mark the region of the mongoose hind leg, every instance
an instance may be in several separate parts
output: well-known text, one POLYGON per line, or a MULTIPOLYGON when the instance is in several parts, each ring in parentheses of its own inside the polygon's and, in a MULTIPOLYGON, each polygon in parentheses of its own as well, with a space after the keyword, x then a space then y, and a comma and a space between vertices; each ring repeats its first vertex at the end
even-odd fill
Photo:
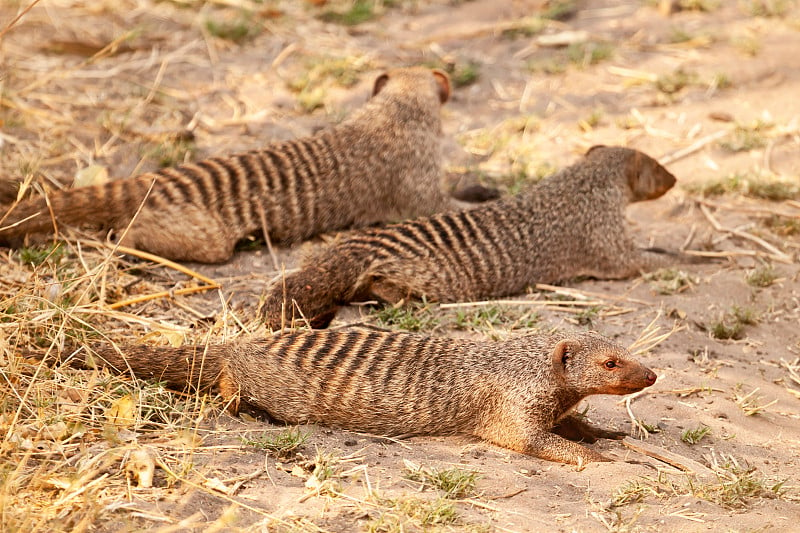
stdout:
POLYGON ((232 416, 238 416, 240 409, 240 392, 239 387, 234 378, 226 367, 223 369, 219 376, 217 384, 220 394, 225 402, 228 413, 232 416))
POLYGON ((589 443, 593 443, 601 438, 618 440, 624 438, 627 434, 623 432, 605 430, 591 425, 575 414, 569 414, 560 420, 553 429, 553 432, 569 440, 589 443))
POLYGON ((233 254, 236 237, 230 234, 229 228, 217 217, 194 207, 182 206, 178 213, 169 214, 149 209, 143 209, 129 228, 120 230, 121 244, 139 249, 177 261, 194 261, 206 263, 218 263, 228 260, 233 254), (179 221, 166 224, 166 220, 179 221))
POLYGON ((391 304, 396 304, 402 301, 407 302, 416 295, 412 293, 411 289, 395 282, 393 282, 386 278, 380 277, 371 280, 364 288, 360 290, 360 293, 368 296, 379 301, 391 304))
POLYGON ((274 331, 308 324, 313 329, 325 329, 333 319, 341 303, 340 296, 328 288, 329 277, 325 271, 310 268, 305 271, 277 278, 267 287, 265 299, 259 312, 268 327, 274 331))
MULTIPOLYGON (((472 184, 452 192, 451 197, 458 202, 471 204, 478 203, 482 203, 500 198, 501 194, 499 189, 487 187, 479 184, 472 184)), ((454 207, 461 208, 462 204, 458 203, 454 203, 454 207)))

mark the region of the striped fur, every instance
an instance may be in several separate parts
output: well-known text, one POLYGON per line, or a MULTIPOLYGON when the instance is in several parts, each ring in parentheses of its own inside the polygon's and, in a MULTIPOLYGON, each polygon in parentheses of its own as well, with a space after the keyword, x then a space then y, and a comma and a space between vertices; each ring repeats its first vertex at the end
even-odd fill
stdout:
POLYGON ((451 208, 451 200, 440 190, 440 105, 449 98, 449 81, 444 73, 418 67, 392 70, 376 79, 374 97, 347 121, 306 138, 273 143, 263 149, 208 159, 96 186, 60 191, 49 194, 49 209, 44 198, 34 198, 16 205, 0 222, 0 244, 17 244, 27 235, 53 233, 53 211, 56 224, 125 229, 141 206, 141 210, 125 235, 122 243, 174 259, 217 263, 229 259, 236 241, 266 226, 272 243, 292 244, 322 232, 433 213, 451 208))
MULTIPOLYGON (((126 347, 119 352, 107 346, 96 349, 95 361, 148 378, 156 378, 177 389, 193 388, 208 389, 216 385, 235 413, 240 402, 264 411, 273 419, 291 424, 313 422, 335 427, 384 435, 473 435, 514 450, 547 459, 573 463, 606 460, 601 455, 549 432, 560 421, 559 431, 587 441, 621 435, 588 426, 566 415, 581 399, 590 394, 628 394, 655 383, 656 375, 633 359, 625 349, 600 335, 589 332, 523 336, 496 343, 444 338, 360 328, 321 331, 288 331, 263 338, 228 344, 178 348, 142 346, 126 347)), ((85 350, 70 356, 73 364, 87 366, 85 350)))
POLYGON ((315 327, 325 327, 333 316, 337 306, 356 299, 378 299, 392 303, 412 297, 444 302, 463 301, 518 294, 534 283, 549 283, 581 276, 604 278, 623 278, 675 261, 675 256, 636 248, 625 224, 624 211, 627 203, 657 198, 671 188, 676 179, 656 161, 636 150, 616 147, 595 147, 578 163, 546 179, 519 196, 488 203, 468 211, 442 213, 386 227, 355 232, 310 257, 300 271, 275 281, 268 291, 264 309, 268 324, 275 329, 303 316, 315 327))

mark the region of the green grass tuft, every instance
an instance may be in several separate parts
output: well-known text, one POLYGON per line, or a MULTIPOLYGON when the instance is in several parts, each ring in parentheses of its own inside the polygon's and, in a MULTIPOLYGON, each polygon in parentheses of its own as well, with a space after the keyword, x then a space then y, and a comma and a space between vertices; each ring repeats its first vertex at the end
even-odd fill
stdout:
POLYGON ((672 268, 665 268, 644 275, 643 278, 651 283, 651 285, 660 295, 669 295, 683 292, 691 288, 697 281, 684 271, 672 268))
POLYGON ((372 314, 375 319, 378 326, 393 329, 418 332, 432 330, 439 325, 440 320, 432 311, 430 305, 423 301, 410 304, 397 306, 387 305, 372 314))
POLYGON ((578 7, 576 0, 555 0, 547 3, 547 6, 541 14, 542 19, 563 21, 569 19, 577 13, 578 7))
POLYGON ((320 20, 327 22, 335 23, 347 26, 354 26, 371 20, 376 17, 375 4, 374 0, 357 0, 351 4, 350 8, 344 11, 328 10, 319 15, 320 20))
POLYGON ((752 16, 759 17, 782 17, 793 7, 794 3, 792 0, 740 0, 740 5, 745 12, 752 16))
POLYGON ((772 215, 763 220, 763 224, 777 235, 786 237, 787 236, 794 236, 800 234, 800 219, 778 215, 772 215))
POLYGON ((34 266, 39 266, 46 262, 57 265, 65 255, 65 249, 61 242, 55 242, 47 245, 24 247, 18 250, 19 257, 22 262, 34 266))
POLYGON ((744 327, 747 325, 753 325, 758 323, 759 319, 757 312, 750 308, 737 306, 733 306, 729 311, 724 313, 721 317, 710 326, 709 331, 713 337, 722 340, 737 340, 744 337, 744 327))
POLYGON ((573 64, 580 67, 585 67, 590 66, 611 58, 614 52, 613 44, 600 42, 590 42, 588 43, 578 43, 569 45, 566 50, 566 54, 569 61, 573 64))
POLYGON ((366 530, 371 533, 397 533, 421 530, 428 531, 438 527, 452 525, 458 521, 458 516, 454 504, 445 498, 441 498, 431 501, 408 497, 400 498, 374 498, 379 506, 380 514, 369 522, 366 530))
POLYGON ((509 306, 493 305, 470 309, 460 309, 456 311, 453 320, 453 325, 457 329, 489 332, 501 327, 509 330, 534 328, 541 319, 536 312, 509 306))
POLYGON ((696 74, 679 68, 672 73, 659 76, 654 83, 657 90, 660 92, 670 96, 674 95, 683 89, 689 86, 697 83, 698 78, 696 74))
POLYGON ((738 194, 747 197, 772 201, 780 201, 796 199, 800 198, 800 184, 796 180, 780 178, 771 174, 752 172, 747 173, 737 173, 715 180, 710 180, 684 187, 690 192, 700 194, 707 197, 728 194, 738 194))
POLYGON ((292 427, 284 430, 276 434, 266 432, 257 438, 252 438, 242 437, 242 443, 248 446, 252 446, 269 452, 275 456, 281 458, 286 458, 291 456, 294 451, 303 445, 308 437, 308 433, 304 433, 297 427, 292 427))
POLYGON ((719 143, 722 148, 731 152, 738 152, 749 151, 766 146, 767 142, 766 135, 773 125, 760 120, 757 120, 750 124, 738 124, 735 128, 731 137, 724 140, 719 143))
POLYGON ((706 12, 710 12, 718 9, 721 3, 721 0, 679 0, 679 5, 682 10, 688 10, 706 12))
POLYGON ((475 492, 476 483, 479 476, 477 472, 454 467, 446 469, 431 469, 417 468, 410 471, 406 478, 431 486, 444 493, 444 497, 454 499, 474 496, 475 492))
POLYGON ((238 16, 230 20, 223 20, 207 19, 205 22, 205 28, 212 36, 232 42, 237 44, 241 44, 254 38, 262 32, 262 28, 257 22, 257 18, 252 13, 246 12, 240 12, 238 16))
POLYGON ((705 425, 701 425, 694 429, 687 429, 681 433, 681 441, 690 445, 693 445, 698 443, 711 432, 711 428, 705 425))

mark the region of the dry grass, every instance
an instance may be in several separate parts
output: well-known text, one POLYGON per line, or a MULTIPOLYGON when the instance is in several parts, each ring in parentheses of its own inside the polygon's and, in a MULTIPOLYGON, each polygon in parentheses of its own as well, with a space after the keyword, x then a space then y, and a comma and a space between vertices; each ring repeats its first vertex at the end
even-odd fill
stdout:
MULTIPOLYGON (((194 462, 222 437, 211 422, 222 414, 217 400, 202 395, 171 392, 158 385, 113 375, 106 371, 78 371, 65 366, 51 367, 25 354, 39 357, 95 342, 177 344, 233 337, 246 330, 245 320, 224 307, 211 322, 198 321, 194 314, 174 304, 179 295, 218 287, 211 280, 181 266, 148 256, 143 262, 103 244, 72 237, 55 247, 48 244, 7 252, 0 266, 0 394, 2 398, 0 467, 3 471, 0 489, 0 530, 80 531, 114 519, 127 529, 147 523, 188 527, 209 522, 199 514, 182 521, 157 511, 150 505, 176 485, 220 495, 194 462), (156 489, 139 489, 128 468, 135 451, 146 450, 156 463, 156 489)), ((185 92, 163 76, 170 66, 208 61, 208 54, 222 46, 193 22, 191 14, 170 3, 157 6, 161 26, 136 11, 137 3, 98 5, 99 10, 81 10, 64 1, 47 3, 66 22, 53 34, 47 34, 48 14, 38 7, 22 13, 17 27, 7 28, 0 108, 3 175, 24 177, 26 188, 14 196, 60 187, 78 169, 98 162, 113 175, 136 173, 153 167, 182 161, 192 126, 185 92), (112 10, 124 14, 116 24, 101 23, 112 10), (81 29, 85 23, 96 29, 88 34, 81 29), (39 40, 37 48, 25 46, 39 40)), ((193 97, 216 89, 205 83, 193 97)), ((254 508, 264 521, 277 523, 268 514, 254 508)), ((233 510, 248 507, 245 503, 230 501, 233 510)), ((6 4, 1 20, 14 11, 6 4)), ((210 16, 227 8, 211 7, 210 16)))

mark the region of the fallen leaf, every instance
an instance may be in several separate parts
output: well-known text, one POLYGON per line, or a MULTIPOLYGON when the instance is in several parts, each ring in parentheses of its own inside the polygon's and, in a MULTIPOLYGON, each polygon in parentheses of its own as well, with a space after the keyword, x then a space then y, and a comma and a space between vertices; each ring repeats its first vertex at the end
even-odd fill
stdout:
POLYGON ((73 187, 82 187, 102 184, 109 180, 109 174, 107 169, 100 165, 90 165, 77 172, 73 181, 73 187))
POLYGON ((115 400, 109 408, 105 411, 105 416, 108 423, 118 428, 127 428, 134 424, 136 420, 135 411, 136 402, 132 395, 126 395, 115 400))

